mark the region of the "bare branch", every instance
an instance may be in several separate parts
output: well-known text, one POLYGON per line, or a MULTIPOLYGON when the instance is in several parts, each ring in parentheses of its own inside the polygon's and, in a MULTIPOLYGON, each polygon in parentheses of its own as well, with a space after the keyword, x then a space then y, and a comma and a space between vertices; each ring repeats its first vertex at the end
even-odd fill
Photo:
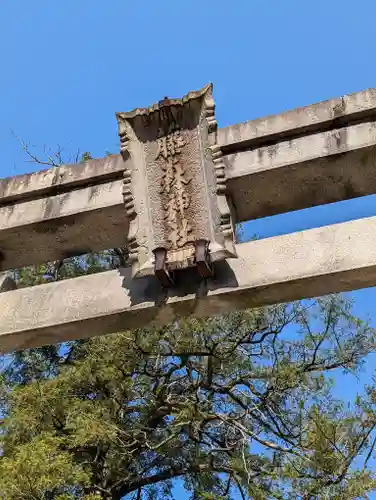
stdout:
POLYGON ((16 139, 17 139, 25 153, 27 154, 30 159, 31 162, 47 166, 54 167, 58 167, 62 164, 61 163, 54 161, 52 157, 46 154, 46 151, 44 148, 44 152, 46 155, 47 159, 48 160, 42 160, 35 155, 31 152, 30 147, 34 147, 35 146, 31 146, 24 141, 12 130, 11 131, 12 133, 16 139))

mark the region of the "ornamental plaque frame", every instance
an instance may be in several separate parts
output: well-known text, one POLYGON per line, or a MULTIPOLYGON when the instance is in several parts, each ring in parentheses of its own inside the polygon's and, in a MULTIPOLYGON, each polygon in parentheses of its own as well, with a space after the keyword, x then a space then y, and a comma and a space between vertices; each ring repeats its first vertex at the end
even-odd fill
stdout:
POLYGON ((125 163, 123 186, 123 196, 126 214, 130 221, 127 239, 133 278, 156 274, 167 287, 171 272, 196 266, 203 271, 203 277, 207 277, 212 262, 236 257, 234 230, 231 203, 226 190, 226 169, 217 137, 218 130, 211 83, 199 90, 191 92, 180 99, 164 99, 148 108, 138 108, 132 111, 116 113, 121 154, 125 163), (203 265, 201 257, 207 254, 207 267, 203 265), (158 274, 158 270, 167 276, 166 280, 158 274))

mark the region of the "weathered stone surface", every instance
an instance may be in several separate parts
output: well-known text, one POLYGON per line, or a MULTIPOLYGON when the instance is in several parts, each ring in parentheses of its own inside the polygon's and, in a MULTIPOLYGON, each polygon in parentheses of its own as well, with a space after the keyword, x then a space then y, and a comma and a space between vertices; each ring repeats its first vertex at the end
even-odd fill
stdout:
POLYGON ((122 177, 125 166, 123 159, 118 155, 112 155, 104 158, 75 165, 64 165, 60 167, 0 180, 0 263, 0 270, 12 269, 26 265, 61 259, 67 256, 102 250, 125 245, 128 228, 128 222, 124 209, 122 194, 122 177))
POLYGON ((90 186, 103 183, 121 178, 124 168, 124 163, 122 159, 119 155, 111 155, 104 158, 86 161, 87 162, 71 165, 63 165, 58 167, 22 175, 0 179, 0 210, 3 205, 19 200, 23 201, 47 196, 51 196, 80 187, 90 186))
POLYGON ((31 264, 61 259, 71 255, 103 250, 109 248, 125 246, 128 229, 128 220, 126 216, 121 195, 122 181, 117 180, 101 184, 74 190, 61 194, 17 203, 0 207, 0 250, 2 257, 0 261, 0 270, 12 269, 31 264))
MULTIPOLYGON (((376 116, 376 89, 371 89, 281 113, 277 115, 265 117, 226 127, 218 130, 218 142, 225 153, 233 153, 262 144, 266 145, 271 141, 281 141, 289 137, 323 131, 359 121, 372 121, 376 116)), ((109 179, 119 178, 124 170, 124 165, 120 155, 112 155, 105 158, 90 160, 82 164, 68 165, 0 180, 0 205, 6 202, 28 197, 33 198, 48 194, 56 194, 56 190, 92 183, 99 183, 102 178, 109 179)))
MULTIPOLYGON (((376 89, 371 89, 356 94, 238 125, 219 130, 218 139, 228 168, 226 188, 235 205, 234 220, 238 222, 376 193, 376 155, 375 113, 376 89)), ((3 255, 0 271, 44 261, 60 259, 66 255, 99 250, 115 246, 123 246, 127 238, 128 225, 126 211, 130 209, 129 201, 124 205, 122 190, 123 172, 131 170, 130 162, 116 155, 107 158, 0 180, 0 251, 3 255)))
POLYGON ((148 277, 132 281, 130 269, 123 269, 0 294, 0 347, 3 352, 123 330, 129 328, 147 326, 152 322, 163 324, 172 321, 178 316, 203 316, 224 313, 231 310, 264 305, 372 286, 376 285, 376 217, 364 219, 237 245, 238 258, 216 263, 216 278, 197 288, 194 279, 171 290, 165 296, 155 279, 148 277))
POLYGON ((226 127, 219 130, 219 141, 224 153, 237 152, 247 148, 265 146, 272 143, 298 137, 303 134, 308 135, 314 133, 346 126, 347 125, 376 120, 376 89, 372 88, 364 91, 355 93, 318 103, 273 115, 226 127))
POLYGON ((214 116, 214 103, 211 84, 198 91, 191 92, 181 99, 165 99, 150 107, 125 113, 117 113, 121 150, 123 156, 129 165, 124 174, 124 202, 130 222, 129 244, 130 256, 134 277, 141 277, 154 274, 154 250, 161 249, 167 253, 166 266, 168 271, 194 266, 196 240, 205 240, 209 245, 209 250, 212 262, 235 256, 233 229, 230 210, 226 196, 226 182, 225 167, 217 140, 217 123, 214 116))
POLYGON ((228 188, 234 204, 236 221, 241 221, 353 198, 376 193, 376 122, 367 122, 347 127, 288 140, 271 145, 224 156, 229 178, 228 188))

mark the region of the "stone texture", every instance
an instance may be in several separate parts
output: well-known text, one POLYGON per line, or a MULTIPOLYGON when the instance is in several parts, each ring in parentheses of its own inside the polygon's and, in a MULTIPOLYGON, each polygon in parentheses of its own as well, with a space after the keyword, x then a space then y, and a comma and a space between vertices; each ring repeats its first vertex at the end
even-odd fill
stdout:
POLYGON ((112 155, 104 158, 74 165, 64 165, 60 167, 0 180, 0 270, 4 270, 47 261, 58 260, 70 255, 74 255, 92 251, 98 251, 117 246, 124 246, 128 229, 128 221, 125 214, 121 192, 123 171, 125 167, 123 159, 118 155, 112 155))
POLYGON ((271 145, 224 156, 229 178, 228 188, 234 204, 236 221, 242 221, 344 200, 376 193, 376 122, 369 122, 280 142, 271 145))
MULTIPOLYGON (((376 116, 376 89, 371 89, 281 113, 277 115, 269 116, 226 127, 218 130, 218 141, 224 152, 237 152, 260 141, 282 140, 287 136, 296 136, 296 134, 317 132, 356 121, 369 121, 376 116)), ((101 179, 120 178, 125 167, 120 155, 112 155, 105 158, 90 160, 82 164, 68 165, 3 179, 0 180, 0 204, 22 198, 36 197, 49 194, 56 194, 56 190, 68 189, 89 183, 99 183, 101 179)))
POLYGON ((376 89, 372 88, 364 91, 355 93, 277 114, 226 127, 219 130, 219 141, 224 152, 236 152, 245 148, 256 147, 270 143, 296 137, 303 134, 309 134, 330 129, 338 128, 361 121, 365 122, 374 120, 376 116, 376 89))
POLYGON ((104 158, 86 161, 87 162, 71 165, 63 165, 58 167, 3 179, 0 179, 0 208, 5 204, 13 202, 17 200, 24 200, 35 199, 46 196, 52 196, 58 193, 65 192, 81 186, 93 185, 121 178, 124 168, 124 163, 122 159, 119 155, 111 155, 104 158))
POLYGON ((121 194, 122 180, 117 180, 73 190, 53 196, 34 199, 0 207, 0 251, 2 258, 0 262, 0 270, 12 269, 31 264, 61 259, 71 255, 103 250, 109 248, 125 246, 128 229, 128 220, 125 213, 121 194))
POLYGON ((117 114, 122 155, 129 166, 125 172, 124 183, 124 201, 130 221, 129 245, 131 262, 134 277, 141 277, 154 274, 154 250, 163 248, 167 253, 166 266, 169 271, 194 266, 195 240, 203 239, 210 243, 209 249, 212 262, 235 256, 233 230, 230 210, 226 197, 226 176, 221 150, 217 143, 217 123, 214 117, 214 103, 211 84, 200 90, 192 92, 180 99, 165 99, 150 107, 117 114))
POLYGON ((174 320, 178 316, 205 316, 223 313, 236 309, 260 306, 372 286, 376 286, 376 216, 344 223, 237 245, 238 258, 216 263, 216 278, 198 287, 192 279, 192 271, 188 271, 190 279, 186 283, 184 271, 180 285, 165 295, 154 278, 148 277, 132 281, 130 269, 123 269, 0 294, 0 347, 3 352, 85 337, 148 325, 152 323, 164 324, 174 320))
MULTIPOLYGON (((376 193, 376 135, 375 131, 376 89, 369 90, 340 98, 219 130, 218 141, 225 154, 224 159, 228 167, 226 187, 235 207, 233 215, 236 222, 257 218, 376 193)), ((129 208, 122 195, 123 172, 131 170, 131 162, 116 155, 110 157, 11 178, 0 180, 0 271, 48 260, 56 260, 68 255, 125 245, 127 239, 128 225, 126 213, 129 208)))

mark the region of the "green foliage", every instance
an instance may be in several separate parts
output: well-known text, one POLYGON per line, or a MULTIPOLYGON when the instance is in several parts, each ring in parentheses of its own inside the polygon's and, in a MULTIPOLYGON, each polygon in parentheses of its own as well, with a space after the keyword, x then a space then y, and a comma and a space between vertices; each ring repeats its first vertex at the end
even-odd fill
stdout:
POLYGON ((90 152, 84 152, 81 156, 81 163, 83 163, 89 160, 93 159, 93 158, 90 152))
MULTIPOLYGON (((3 358, 0 398, 2 414, 0 473, 0 497, 5 500, 92 500, 107 499, 158 500, 172 498, 174 479, 182 479, 193 500, 228 500, 236 498, 260 500, 350 500, 366 498, 368 493, 376 488, 376 477, 369 465, 374 455, 376 390, 369 386, 365 398, 358 398, 348 407, 334 397, 332 374, 356 374, 368 353, 375 351, 375 332, 369 325, 353 315, 351 304, 339 295, 320 299, 234 313, 225 317, 176 321, 167 327, 138 330, 19 352, 3 358)), ((127 254, 124 249, 113 249, 102 253, 75 257, 14 271, 19 287, 29 286, 119 267, 126 264, 127 254)), ((81 161, 90 160, 90 153, 83 153, 81 161)), ((62 163, 60 151, 52 159, 62 163)))
POLYGON ((237 490, 246 499, 347 499, 364 498, 375 486, 375 479, 367 464, 355 468, 356 457, 370 453, 375 422, 371 396, 368 403, 356 401, 350 411, 333 398, 330 372, 337 370, 355 371, 374 344, 374 330, 351 314, 351 305, 338 296, 318 300, 244 312, 206 320, 180 320, 165 328, 131 331, 53 347, 25 351, 13 359, 13 363, 4 367, 2 392, 4 417, 2 437, 3 456, 0 462, 0 492, 4 491, 5 499, 70 499, 172 498, 173 478, 182 478, 193 499, 231 499, 237 490))
POLYGON ((22 499, 33 499, 46 498, 46 491, 53 492, 55 498, 74 498, 74 492, 78 492, 89 483, 89 476, 78 463, 74 463, 69 453, 63 450, 64 439, 58 437, 53 433, 40 432, 39 436, 35 436, 28 441, 18 445, 10 456, 6 453, 0 462, 0 475, 1 479, 0 490, 1 498, 5 500, 22 499))

